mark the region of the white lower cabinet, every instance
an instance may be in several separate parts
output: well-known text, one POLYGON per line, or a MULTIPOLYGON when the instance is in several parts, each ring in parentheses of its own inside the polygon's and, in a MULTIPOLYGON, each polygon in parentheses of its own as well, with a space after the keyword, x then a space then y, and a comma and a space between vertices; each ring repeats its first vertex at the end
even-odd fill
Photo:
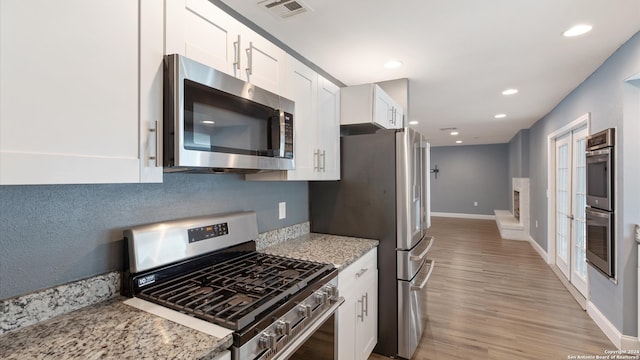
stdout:
POLYGON ((345 303, 338 309, 338 328, 337 332, 338 360, 367 360, 377 342, 378 316, 378 281, 377 258, 377 249, 374 248, 357 261, 340 272, 338 276, 338 287, 341 296, 345 298, 345 303))

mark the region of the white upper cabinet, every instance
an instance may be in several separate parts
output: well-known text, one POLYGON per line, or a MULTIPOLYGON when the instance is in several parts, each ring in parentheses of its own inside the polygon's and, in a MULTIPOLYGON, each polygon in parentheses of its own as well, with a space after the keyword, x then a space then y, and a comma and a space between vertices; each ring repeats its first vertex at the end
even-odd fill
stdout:
POLYGON ((323 151, 320 154, 320 170, 317 176, 322 180, 340 180, 340 174, 340 88, 320 75, 318 77, 318 106, 317 130, 318 152, 323 151))
POLYGON ((162 168, 156 165, 157 149, 156 124, 161 121, 162 61, 162 5, 150 0, 115 0, 107 2, 23 0, 1 0, 0 9, 0 184, 51 184, 144 182, 162 181, 162 168))
POLYGON ((338 180, 340 176, 339 127, 339 110, 340 88, 316 73, 315 71, 293 58, 289 57, 286 75, 286 82, 284 96, 295 102, 294 125, 294 148, 295 170, 285 171, 277 171, 246 175, 246 179, 251 180, 338 180))
POLYGON ((375 84, 364 84, 362 85, 352 86, 341 89, 341 125, 366 124, 372 124, 382 128, 393 129, 403 128, 404 124, 403 114, 404 114, 403 108, 396 102, 379 86, 375 84))
POLYGON ((207 0, 165 0, 167 12, 166 17, 166 54, 176 53, 180 54, 275 93, 282 94, 286 68, 286 54, 283 50, 241 23, 207 0))

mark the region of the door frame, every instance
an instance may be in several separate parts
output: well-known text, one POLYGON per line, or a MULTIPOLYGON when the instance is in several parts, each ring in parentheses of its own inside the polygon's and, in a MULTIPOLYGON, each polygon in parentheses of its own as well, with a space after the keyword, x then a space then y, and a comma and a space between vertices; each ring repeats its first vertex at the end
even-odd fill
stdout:
MULTIPOLYGON (((556 151, 555 142, 556 138, 566 133, 585 126, 587 127, 587 133, 590 133, 590 128, 591 124, 590 113, 585 113, 569 123, 554 131, 547 136, 547 156, 548 160, 547 175, 547 189, 546 193, 547 197, 547 264, 556 266, 556 246, 555 235, 556 231, 555 220, 555 206, 556 198, 555 194, 556 190, 555 182, 556 172, 556 151)), ((587 299, 589 299, 589 282, 587 278, 587 299)))

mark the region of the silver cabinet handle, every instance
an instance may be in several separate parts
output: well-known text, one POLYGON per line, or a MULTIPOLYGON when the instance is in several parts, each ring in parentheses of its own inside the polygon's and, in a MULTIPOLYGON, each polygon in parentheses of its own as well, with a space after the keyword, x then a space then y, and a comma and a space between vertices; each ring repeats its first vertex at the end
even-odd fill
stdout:
POLYGON ((364 268, 362 269, 356 273, 356 278, 358 278, 362 276, 362 275, 368 271, 368 268, 364 268))
POLYGON ((158 120, 151 122, 151 127, 150 125, 149 131, 151 134, 150 138, 153 137, 155 141, 153 145, 149 144, 150 153, 149 160, 153 160, 156 168, 157 167, 159 166, 158 154, 159 152, 158 148, 159 144, 159 141, 158 120), (152 148, 154 152, 152 154, 151 152, 152 148))
POLYGON ((240 64, 241 55, 240 57, 241 42, 241 38, 240 34, 238 34, 237 39, 237 41, 233 43, 234 47, 234 59, 233 66, 238 70, 240 70, 241 65, 240 64))
POLYGON ((250 41, 249 46, 246 50, 247 54, 247 58, 248 66, 246 69, 248 75, 252 75, 252 54, 253 50, 252 41, 251 43, 250 41))
POLYGON ((326 171, 326 150, 323 150, 322 153, 321 158, 322 156, 322 166, 321 171, 324 172, 326 171))
POLYGON ((571 220, 574 220, 574 216, 572 215, 566 215, 567 218, 571 220))
POLYGON ((410 288, 411 291, 415 291, 422 290, 426 285, 432 273, 435 263, 435 261, 431 260, 427 262, 431 263, 430 264, 430 268, 429 271, 427 275, 420 285, 417 286, 413 285, 410 288))
POLYGON ((359 318, 361 322, 364 322, 364 308, 363 297, 362 297, 356 302, 360 303, 360 310, 361 310, 359 315, 357 315, 357 318, 359 318))
POLYGON ((314 165, 314 171, 320 171, 320 157, 319 150, 317 149, 315 150, 314 151, 314 159, 313 157, 314 165))
POLYGON ((368 292, 366 292, 364 296, 364 311, 363 309, 364 316, 368 316, 368 292))

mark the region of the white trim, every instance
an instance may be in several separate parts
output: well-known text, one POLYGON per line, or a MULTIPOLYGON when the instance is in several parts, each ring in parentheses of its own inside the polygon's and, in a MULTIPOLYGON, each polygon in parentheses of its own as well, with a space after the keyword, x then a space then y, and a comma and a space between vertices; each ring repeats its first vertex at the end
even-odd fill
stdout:
POLYGON ((589 315, 609 339, 618 349, 629 350, 633 349, 635 350, 640 349, 640 339, 630 336, 623 335, 599 310, 591 301, 587 301, 587 312, 589 315))
POLYGON ((538 253, 545 262, 545 263, 549 264, 549 258, 547 253, 530 235, 528 240, 531 245, 538 253))
POLYGON ((585 113, 573 121, 558 129, 550 133, 547 137, 547 188, 546 192, 547 202, 547 244, 548 264, 555 264, 556 253, 555 232, 555 139, 559 136, 585 125, 590 131, 590 113, 585 113))
POLYGON ((470 219, 496 220, 494 219, 496 219, 495 215, 472 214, 457 213, 437 212, 432 212, 430 216, 437 217, 459 218, 470 219))

